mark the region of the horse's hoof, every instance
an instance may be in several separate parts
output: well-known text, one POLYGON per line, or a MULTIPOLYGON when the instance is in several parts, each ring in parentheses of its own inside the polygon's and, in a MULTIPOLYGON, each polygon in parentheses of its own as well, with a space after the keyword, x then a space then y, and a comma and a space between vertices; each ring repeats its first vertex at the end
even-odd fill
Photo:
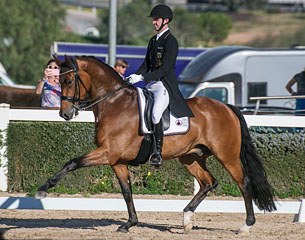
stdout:
POLYGON ((184 233, 186 233, 187 234, 188 232, 189 234, 192 229, 192 223, 185 225, 184 228, 184 233))
POLYGON ((251 226, 244 225, 243 228, 242 226, 238 232, 239 235, 249 235, 250 233, 250 229, 253 227, 251 226))
POLYGON ((43 199, 47 197, 47 192, 43 191, 38 191, 35 195, 35 199, 43 199))
POLYGON ((119 227, 117 230, 117 232, 126 233, 128 233, 128 229, 127 229, 123 227, 119 227))

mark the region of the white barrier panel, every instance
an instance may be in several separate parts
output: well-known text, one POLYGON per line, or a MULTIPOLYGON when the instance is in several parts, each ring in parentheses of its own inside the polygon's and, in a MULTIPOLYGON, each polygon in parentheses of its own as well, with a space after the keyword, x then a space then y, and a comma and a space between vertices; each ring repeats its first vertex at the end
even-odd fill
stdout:
MULTIPOLYGON (((0 209, 25 209, 48 210, 81 210, 114 211, 127 211, 126 202, 122 199, 87 198, 47 198, 40 200, 28 197, 0 197, 0 209)), ((184 209, 191 200, 177 200, 143 199, 134 199, 134 203, 137 211, 148 212, 183 212, 184 209)), ((220 212, 225 213, 245 213, 244 201, 228 200, 205 200, 197 207, 196 212, 203 212, 216 213, 220 212)), ((285 201, 283 202, 276 202, 277 209, 276 213, 293 214, 297 214, 300 207, 300 201, 285 201)), ((255 205, 254 207, 255 213, 264 213, 264 211, 260 211, 255 205)))
POLYGON ((257 126, 276 127, 301 127, 305 128, 305 116, 288 116, 268 115, 244 115, 245 119, 247 123, 248 127, 253 126, 257 126))
MULTIPOLYGON (((53 121, 64 122, 67 120, 65 120, 59 116, 59 110, 34 109, 10 109, 9 112, 9 118, 10 120, 21 121, 53 121)), ((94 122, 94 116, 92 111, 83 111, 78 113, 80 114, 73 119, 69 121, 73 122, 94 122)))

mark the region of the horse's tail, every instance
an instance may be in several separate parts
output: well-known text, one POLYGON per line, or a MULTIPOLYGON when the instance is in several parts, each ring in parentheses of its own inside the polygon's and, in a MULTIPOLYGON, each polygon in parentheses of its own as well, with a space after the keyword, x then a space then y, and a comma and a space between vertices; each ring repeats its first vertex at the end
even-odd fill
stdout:
POLYGON ((251 185, 252 198, 257 206, 260 210, 265 210, 270 212, 276 210, 276 207, 274 202, 273 187, 269 184, 265 170, 262 161, 257 152, 251 138, 245 119, 243 115, 237 107, 227 104, 236 115, 239 119, 241 128, 242 139, 240 156, 245 175, 249 178, 251 185))

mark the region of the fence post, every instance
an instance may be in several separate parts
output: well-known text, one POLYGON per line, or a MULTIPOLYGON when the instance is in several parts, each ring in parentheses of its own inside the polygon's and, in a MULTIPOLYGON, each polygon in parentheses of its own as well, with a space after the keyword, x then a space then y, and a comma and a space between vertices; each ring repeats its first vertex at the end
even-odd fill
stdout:
POLYGON ((3 144, 1 145, 0 146, 0 191, 7 191, 7 166, 6 147, 6 132, 8 127, 10 114, 10 105, 8 104, 3 103, 1 104, 0 105, 0 136, 1 134, 0 139, 1 139, 3 144))
POLYGON ((305 222, 305 199, 300 199, 301 202, 300 205, 299 211, 297 217, 297 221, 295 222, 303 222, 301 223, 305 222))

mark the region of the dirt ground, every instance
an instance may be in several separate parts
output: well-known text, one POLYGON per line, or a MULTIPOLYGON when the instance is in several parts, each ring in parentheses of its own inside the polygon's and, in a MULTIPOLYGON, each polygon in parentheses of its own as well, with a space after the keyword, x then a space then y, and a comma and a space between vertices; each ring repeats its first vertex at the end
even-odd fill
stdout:
POLYGON ((188 234, 184 234, 181 224, 182 220, 182 213, 164 213, 138 212, 139 224, 130 229, 129 233, 120 233, 116 232, 117 228, 122 224, 127 221, 127 212, 82 211, 60 211, 54 210, 50 211, 42 210, 0 210, 0 239, 107 239, 142 240, 163 239, 167 240, 198 239, 216 240, 220 239, 231 240, 241 239, 254 240, 298 240, 305 239, 305 224, 301 223, 293 223, 294 215, 286 214, 256 214, 257 222, 249 235, 243 236, 237 234, 238 229, 244 224, 245 218, 245 214, 214 213, 196 213, 193 218, 194 223, 192 231, 188 234))
MULTIPOLYGON (((187 239, 206 240, 217 240, 221 239, 230 240, 244 239, 251 240, 300 240, 305 239, 305 223, 293 223, 294 214, 279 214, 275 213, 261 214, 256 214, 256 223, 252 229, 250 235, 243 236, 237 234, 240 227, 244 225, 246 217, 244 213, 237 214, 229 213, 196 213, 193 217, 193 228, 189 234, 185 234, 183 230, 182 223, 183 213, 145 212, 138 212, 138 225, 130 229, 129 233, 120 233, 116 232, 117 228, 128 220, 128 211, 119 212, 113 211, 109 212, 101 211, 74 211, 52 210, 18 210, 0 210, 0 239, 52 239, 56 240, 63 239, 97 239, 102 240, 106 239, 125 240, 151 240, 155 239, 170 240, 183 240, 187 239)), ((190 199, 192 196, 152 195, 135 195, 134 198, 175 199, 190 199)), ((102 194, 89 197, 110 198, 122 198, 121 194, 102 194)), ((82 197, 79 195, 59 195, 49 194, 49 197, 82 197)), ((22 197, 26 194, 16 194, 0 193, 0 197, 9 196, 17 196, 22 197)), ((240 198, 226 197, 210 197, 214 199, 228 199, 237 200, 240 198)))

